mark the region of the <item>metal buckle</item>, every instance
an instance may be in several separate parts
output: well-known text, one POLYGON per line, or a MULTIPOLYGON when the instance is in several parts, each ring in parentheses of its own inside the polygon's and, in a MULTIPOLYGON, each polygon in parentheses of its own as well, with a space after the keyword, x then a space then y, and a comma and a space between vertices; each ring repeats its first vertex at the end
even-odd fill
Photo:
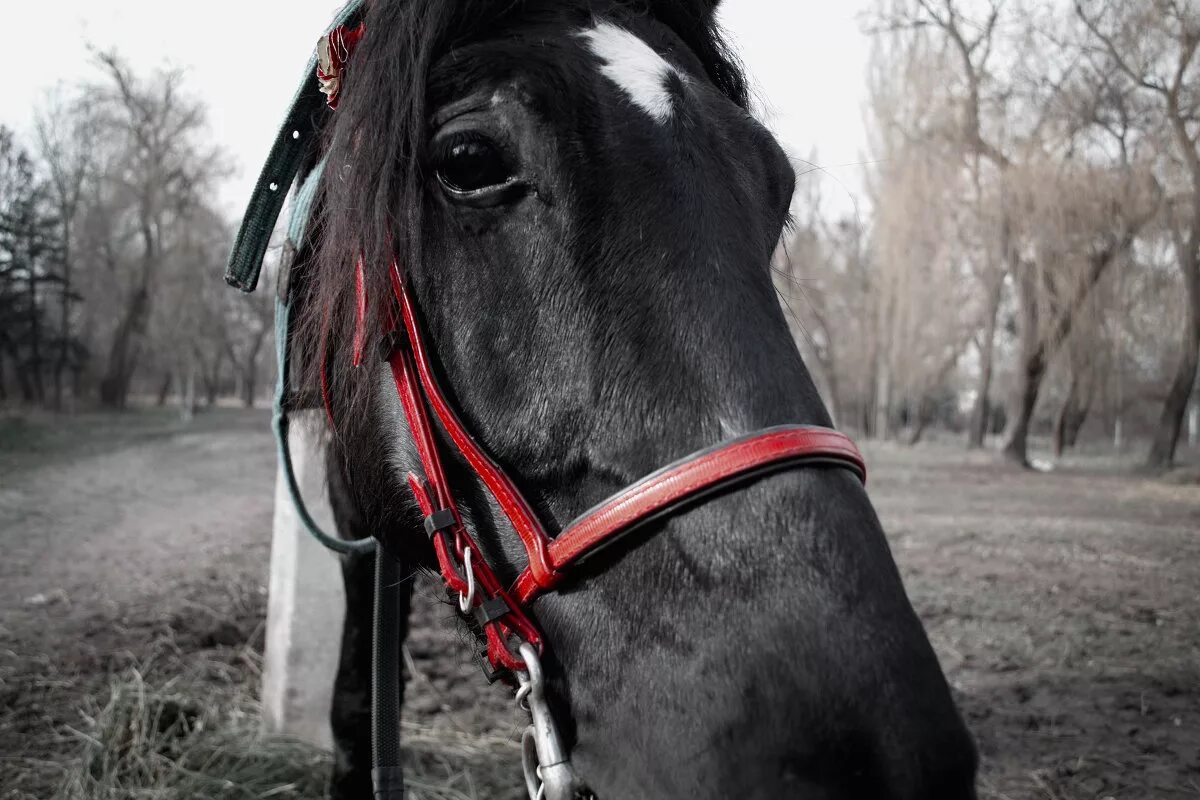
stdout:
POLYGON ((522 643, 519 650, 527 671, 518 675, 521 686, 517 694, 517 703, 530 712, 532 723, 522 736, 522 759, 525 781, 530 800, 574 800, 577 783, 573 769, 546 699, 544 676, 536 649, 528 643, 522 643))

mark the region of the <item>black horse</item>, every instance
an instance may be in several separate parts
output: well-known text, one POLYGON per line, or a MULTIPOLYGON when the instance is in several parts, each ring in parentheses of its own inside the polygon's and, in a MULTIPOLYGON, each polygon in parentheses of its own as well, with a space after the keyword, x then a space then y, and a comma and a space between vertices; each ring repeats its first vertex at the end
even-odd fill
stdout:
MULTIPOLYGON (((419 468, 385 363, 374 359, 352 368, 356 321, 354 255, 363 253, 367 296, 388 297, 388 266, 397 255, 413 288, 441 380, 466 424, 553 528, 665 463, 718 441, 774 424, 831 422, 788 332, 768 267, 788 217, 795 175, 777 141, 749 112, 745 79, 716 29, 714 0, 372 0, 363 11, 367 34, 353 56, 319 156, 327 158, 316 215, 293 268, 306 313, 295 339, 307 357, 310 386, 324 379, 333 421, 331 490, 342 537, 375 536, 410 569, 431 568, 434 558, 402 475, 419 468)), ((880 525, 862 486, 844 469, 804 469, 772 474, 661 521, 636 542, 607 552, 561 592, 538 599, 532 609, 547 642, 551 700, 580 774, 598 798, 897 798, 973 799, 976 756, 932 649, 904 591, 880 525)), ((337 798, 370 798, 369 683, 370 556, 346 560, 348 615, 334 714, 337 798)), ((524 568, 524 549, 470 472, 452 463, 472 534, 505 582, 524 568)), ((367 330, 380 328, 372 303, 367 330)))

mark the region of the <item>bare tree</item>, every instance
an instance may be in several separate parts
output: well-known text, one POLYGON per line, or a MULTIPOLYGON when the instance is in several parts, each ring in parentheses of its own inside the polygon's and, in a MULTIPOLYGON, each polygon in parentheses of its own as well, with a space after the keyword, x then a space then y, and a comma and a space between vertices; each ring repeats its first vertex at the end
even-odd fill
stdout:
POLYGON ((62 229, 61 276, 58 340, 53 370, 53 404, 56 409, 63 408, 63 376, 67 367, 79 361, 75 340, 72 335, 72 304, 79 299, 73 283, 75 225, 83 198, 84 184, 93 174, 93 150, 87 134, 93 118, 85 96, 67 97, 57 93, 36 117, 35 126, 40 156, 48 171, 50 194, 62 229))
POLYGON ((219 272, 231 237, 228 223, 216 212, 202 205, 197 205, 189 210, 186 221, 172 237, 171 257, 163 266, 157 282, 156 304, 147 327, 156 345, 150 365, 157 373, 178 375, 186 415, 192 412, 197 387, 205 406, 213 406, 226 389, 230 353, 228 343, 231 337, 239 337, 243 320, 233 317, 237 299, 211 276, 219 272))
POLYGON ((1000 311, 1005 297, 1005 286, 1009 271, 1011 243, 1012 236, 1011 223, 1006 214, 1007 202, 1005 198, 992 196, 984 183, 982 159, 977 157, 971 167, 971 178, 974 191, 974 213, 978 226, 979 243, 974 247, 979 256, 972 260, 974 278, 983 298, 981 310, 982 325, 971 341, 979 358, 978 373, 974 389, 974 400, 968 424, 967 449, 978 449, 983 447, 991 425, 993 408, 991 398, 995 369, 996 343, 1000 311))
POLYGON ((100 389, 102 403, 119 408, 125 405, 152 312, 156 279, 170 255, 173 231, 186 222, 189 212, 197 205, 202 186, 213 178, 214 157, 197 142, 204 121, 201 107, 183 94, 180 73, 161 73, 152 81, 141 81, 113 54, 98 56, 109 82, 99 94, 102 105, 99 117, 101 127, 119 143, 107 167, 125 207, 116 211, 128 214, 128 225, 137 240, 136 254, 123 272, 123 292, 100 389))
POLYGON ((273 303, 270 293, 262 292, 257 294, 236 296, 227 292, 231 307, 226 318, 230 321, 226 327, 226 348, 230 362, 236 368, 239 379, 243 407, 252 408, 256 402, 263 372, 262 354, 273 330, 273 303))
POLYGON ((1148 467, 1162 469, 1172 464, 1200 362, 1200 134, 1195 131, 1200 118, 1200 71, 1195 54, 1200 43, 1200 6, 1187 0, 1155 0, 1146 3, 1117 0, 1101 4, 1076 2, 1074 10, 1089 34, 1086 46, 1103 55, 1103 66, 1124 78, 1135 91, 1154 99, 1158 117, 1143 134, 1151 138, 1160 133, 1161 147, 1159 155, 1166 176, 1182 176, 1182 181, 1171 180, 1166 189, 1169 194, 1166 221, 1188 302, 1186 317, 1181 332, 1180 358, 1165 401, 1147 461, 1148 467))
MULTIPOLYGON (((1010 275, 1015 304, 1016 361, 1010 381, 1003 452, 1011 461, 1027 463, 1028 440, 1041 385, 1053 356, 1069 334, 1090 293, 1114 261, 1128 249, 1153 212, 1144 169, 1130 163, 1126 152, 1114 158, 1104 149, 1075 147, 1080 122, 1064 113, 1062 96, 1076 69, 1065 49, 1056 45, 1046 32, 1062 22, 1045 10, 1006 7, 997 2, 968 4, 953 0, 901 0, 881 6, 872 29, 899 46, 903 59, 924 48, 940 54, 933 92, 927 104, 941 112, 925 111, 921 126, 894 120, 909 141, 939 144, 969 177, 976 205, 970 221, 978 251, 973 272, 985 298, 974 337, 980 358, 979 382, 969 444, 981 444, 987 421, 994 341, 1006 277, 1010 275), (1005 53, 1006 65, 996 65, 998 51, 1005 53)), ((908 86, 907 94, 929 92, 908 86)))
POLYGON ((868 233, 855 215, 830 221, 823 207, 821 171, 813 167, 802 178, 793 209, 793 227, 777 253, 773 264, 777 285, 793 334, 835 419, 868 435, 875 435, 874 410, 877 377, 876 360, 879 338, 878 294, 875 290, 877 275, 871 260, 868 233))
MULTIPOLYGON (((1060 359, 1066 379, 1066 389, 1059 401, 1052 432, 1052 448, 1055 459, 1061 458, 1067 450, 1076 446, 1082 428, 1089 416, 1097 397, 1104 372, 1111 367, 1107 352, 1101 347, 1105 341, 1102 316, 1094 311, 1082 315, 1076 329, 1062 348, 1060 359)), ((1098 292, 1093 292, 1093 306, 1099 305, 1095 302, 1098 292)))

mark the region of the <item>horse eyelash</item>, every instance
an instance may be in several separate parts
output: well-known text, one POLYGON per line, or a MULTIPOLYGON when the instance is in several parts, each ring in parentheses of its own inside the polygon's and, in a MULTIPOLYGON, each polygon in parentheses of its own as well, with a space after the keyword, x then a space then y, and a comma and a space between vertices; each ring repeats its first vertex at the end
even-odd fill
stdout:
POLYGON ((433 164, 439 164, 450 157, 455 148, 465 144, 480 143, 490 145, 505 159, 506 165, 509 161, 507 150, 500 143, 488 136, 477 131, 469 130, 454 133, 441 138, 433 142, 430 156, 433 164))

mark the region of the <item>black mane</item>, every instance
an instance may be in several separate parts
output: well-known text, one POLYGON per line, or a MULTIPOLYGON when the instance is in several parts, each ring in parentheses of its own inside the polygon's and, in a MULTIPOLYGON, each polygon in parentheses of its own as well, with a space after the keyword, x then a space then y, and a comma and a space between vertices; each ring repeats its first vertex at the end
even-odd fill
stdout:
MULTIPOLYGON (((670 28, 699 61, 714 86, 743 109, 749 104, 744 72, 726 44, 714 18, 715 4, 709 0, 636 0, 629 2, 573 0, 372 0, 363 13, 368 33, 351 60, 338 112, 330 115, 323 149, 330 159, 314 219, 293 269, 302 299, 296 352, 304 354, 300 372, 307 386, 319 385, 324 369, 337 419, 353 419, 364 406, 369 388, 348 368, 354 323, 354 256, 361 251, 365 256, 368 297, 379 298, 390 294, 387 270, 394 253, 406 265, 420 264, 423 205, 423 159, 428 131, 427 91, 431 68, 448 53, 484 39, 494 39, 527 26, 566 21, 584 29, 600 16, 618 20, 648 15, 670 28)), ((378 330, 379 303, 370 303, 367 330, 378 330)))

